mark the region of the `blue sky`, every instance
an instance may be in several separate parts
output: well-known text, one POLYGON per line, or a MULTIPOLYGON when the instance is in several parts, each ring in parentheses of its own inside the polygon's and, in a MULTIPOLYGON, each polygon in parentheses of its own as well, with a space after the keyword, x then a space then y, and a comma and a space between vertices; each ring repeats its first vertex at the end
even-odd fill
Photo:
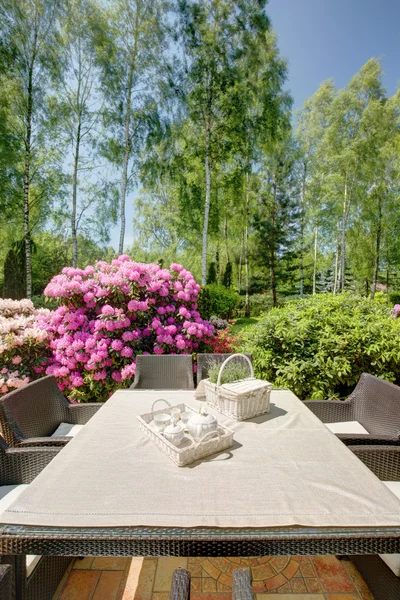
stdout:
POLYGON ((343 87, 370 57, 381 58, 384 72, 384 83, 389 94, 393 94, 400 82, 400 0, 270 0, 267 11, 274 29, 278 35, 278 45, 282 56, 288 59, 289 75, 287 86, 294 99, 294 108, 299 108, 316 90, 322 81, 332 77, 338 87, 343 87))
MULTIPOLYGON (((300 108, 306 99, 310 97, 324 80, 332 77, 338 87, 344 87, 352 77, 370 57, 381 58, 384 74, 384 84, 389 94, 393 94, 400 83, 400 0, 270 0, 267 11, 278 37, 278 44, 281 55, 288 60, 289 77, 286 86, 290 91, 294 100, 294 109, 300 108)), ((127 219, 125 246, 131 245, 133 240, 133 193, 127 199, 126 215, 127 219)), ((112 230, 111 242, 114 247, 118 248, 119 226, 112 230)))

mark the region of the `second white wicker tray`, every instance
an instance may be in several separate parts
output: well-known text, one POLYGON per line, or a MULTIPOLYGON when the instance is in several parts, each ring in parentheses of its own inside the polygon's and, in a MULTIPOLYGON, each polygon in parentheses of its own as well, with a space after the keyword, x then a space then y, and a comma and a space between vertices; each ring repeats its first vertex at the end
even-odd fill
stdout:
POLYGON ((190 434, 186 432, 180 446, 176 446, 167 440, 156 428, 153 420, 155 414, 162 413, 171 413, 173 408, 179 408, 181 412, 188 411, 196 412, 195 408, 183 403, 172 406, 165 400, 168 406, 162 409, 139 415, 137 417, 141 430, 172 460, 179 466, 185 466, 207 456, 223 451, 231 447, 233 443, 233 431, 219 424, 217 430, 212 432, 208 432, 202 439, 196 442, 190 434))

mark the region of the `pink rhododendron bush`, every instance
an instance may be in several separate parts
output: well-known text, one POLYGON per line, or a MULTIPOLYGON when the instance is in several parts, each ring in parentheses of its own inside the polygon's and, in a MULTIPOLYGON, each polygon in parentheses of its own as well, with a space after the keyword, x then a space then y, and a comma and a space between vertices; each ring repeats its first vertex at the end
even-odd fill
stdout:
POLYGON ((46 296, 54 298, 63 303, 58 309, 40 317, 38 323, 49 335, 52 355, 45 374, 54 374, 61 389, 71 400, 82 401, 105 400, 117 388, 129 386, 134 381, 135 357, 138 353, 162 354, 167 353, 191 353, 198 350, 200 344, 209 342, 213 335, 213 325, 202 319, 197 309, 197 299, 200 287, 195 281, 191 273, 178 264, 172 264, 169 270, 154 264, 135 263, 125 254, 109 263, 101 261, 84 269, 66 268, 51 280, 44 292, 46 296))
POLYGON ((50 352, 47 330, 37 327, 37 319, 46 317, 50 311, 43 309, 35 309, 30 299, 18 301, 8 299, 0 300, 0 396, 26 384, 31 380, 39 377, 44 371, 50 352))

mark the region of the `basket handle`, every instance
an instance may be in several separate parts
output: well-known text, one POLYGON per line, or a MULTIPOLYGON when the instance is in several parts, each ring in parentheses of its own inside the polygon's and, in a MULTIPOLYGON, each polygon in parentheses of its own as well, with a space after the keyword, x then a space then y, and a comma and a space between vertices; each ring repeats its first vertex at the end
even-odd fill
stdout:
POLYGON ((249 376, 254 377, 254 371, 253 366, 250 360, 245 354, 237 353, 238 354, 234 354, 226 359, 222 364, 220 369, 219 372, 217 383, 217 388, 221 385, 220 383, 223 370, 227 363, 231 360, 238 357, 244 358, 247 362, 250 368, 251 375, 249 376))
POLYGON ((164 402, 170 407, 173 406, 165 399, 159 398, 161 399, 158 399, 153 402, 151 412, 154 412, 154 408, 157 403, 161 401, 164 402))
POLYGON ((217 435, 219 439, 221 438, 221 434, 219 429, 217 429, 215 430, 206 432, 200 440, 195 443, 194 448, 195 450, 204 443, 207 439, 215 434, 217 434, 217 435))

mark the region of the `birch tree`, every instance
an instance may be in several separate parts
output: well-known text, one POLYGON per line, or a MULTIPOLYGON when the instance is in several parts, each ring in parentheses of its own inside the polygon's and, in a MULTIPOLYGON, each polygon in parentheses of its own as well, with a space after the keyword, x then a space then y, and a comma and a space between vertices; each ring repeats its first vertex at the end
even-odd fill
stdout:
POLYGON ((29 299, 32 294, 32 266, 31 262, 32 234, 31 210, 41 202, 42 192, 35 188, 35 181, 43 175, 40 157, 43 153, 46 135, 45 122, 45 94, 51 71, 56 69, 57 60, 56 51, 56 28, 59 3, 55 0, 4 0, 0 8, 0 32, 6 45, 11 49, 13 55, 10 70, 16 81, 19 93, 13 103, 17 131, 23 151, 23 185, 21 191, 23 202, 23 222, 25 253, 26 294, 29 299))
POLYGON ((79 182, 79 174, 83 172, 89 173, 94 166, 91 157, 91 153, 95 132, 94 128, 98 122, 102 106, 97 92, 99 75, 96 65, 96 54, 91 34, 90 23, 94 8, 88 0, 69 0, 61 24, 60 52, 63 63, 62 77, 56 90, 56 102, 58 106, 59 119, 57 135, 66 143, 67 151, 72 157, 70 220, 72 247, 72 264, 75 268, 78 263, 78 229, 84 210, 87 206, 87 200, 80 204, 78 200, 79 182))
POLYGON ((120 223, 119 254, 123 252, 126 224, 125 210, 127 193, 138 180, 140 155, 152 120, 157 118, 156 96, 158 71, 162 53, 166 51, 165 25, 167 4, 164 0, 115 0, 103 14, 100 23, 95 31, 95 42, 97 47, 98 59, 102 72, 101 78, 105 104, 104 121, 108 136, 102 147, 102 154, 120 170, 120 184, 119 215, 120 223))

